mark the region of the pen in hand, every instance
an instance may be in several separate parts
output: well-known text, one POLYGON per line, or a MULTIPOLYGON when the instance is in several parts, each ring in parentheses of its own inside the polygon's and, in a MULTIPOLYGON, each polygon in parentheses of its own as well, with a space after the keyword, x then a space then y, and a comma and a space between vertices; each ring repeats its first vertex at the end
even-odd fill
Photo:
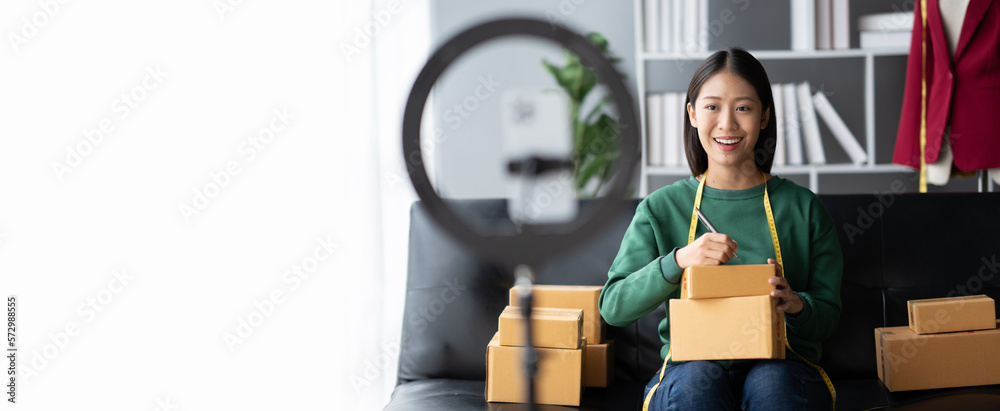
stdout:
MULTIPOLYGON (((694 207, 699 220, 713 233, 719 233, 719 232, 701 211, 698 207, 694 207)), ((734 251, 734 257, 736 257, 738 261, 742 261, 734 251)))

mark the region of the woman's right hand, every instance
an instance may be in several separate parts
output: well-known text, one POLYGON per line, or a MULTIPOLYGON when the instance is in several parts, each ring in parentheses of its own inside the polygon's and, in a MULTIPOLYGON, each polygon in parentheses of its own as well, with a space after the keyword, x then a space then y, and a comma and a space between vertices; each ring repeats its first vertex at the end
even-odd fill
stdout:
POLYGON ((728 235, 719 233, 705 233, 694 241, 686 246, 679 249, 675 252, 675 259, 677 264, 681 269, 685 269, 691 266, 708 265, 721 265, 726 263, 731 260, 737 251, 737 244, 728 235))

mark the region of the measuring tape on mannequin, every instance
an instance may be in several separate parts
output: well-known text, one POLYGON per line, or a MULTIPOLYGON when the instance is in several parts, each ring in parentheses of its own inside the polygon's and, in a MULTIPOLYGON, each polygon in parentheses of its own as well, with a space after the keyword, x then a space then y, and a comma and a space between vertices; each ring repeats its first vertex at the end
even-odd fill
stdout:
MULTIPOLYGON (((783 267, 783 262, 775 224, 769 198, 767 187, 767 177, 762 173, 764 180, 764 205, 771 237, 773 244, 777 263, 783 267)), ((825 383, 831 395, 832 407, 835 411, 836 397, 836 391, 831 380, 825 371, 819 366, 809 361, 794 351, 791 346, 788 340, 787 326, 785 323, 785 344, 788 350, 795 354, 804 362, 818 371, 825 383)), ((667 365, 670 360, 671 356, 669 349, 659 374, 659 381, 652 388, 645 398, 643 404, 643 411, 648 411, 649 404, 659 386, 663 379, 667 365)), ((688 240, 688 245, 694 241, 698 222, 697 213, 692 209, 692 217, 688 240)), ((694 208, 700 208, 700 203, 705 183, 704 176, 700 181, 695 197, 694 204, 694 208)))
POLYGON ((919 193, 927 193, 926 170, 927 120, 927 72, 926 68, 927 60, 927 13, 926 0, 921 0, 922 45, 921 54, 921 111, 919 139, 920 151, 919 193))

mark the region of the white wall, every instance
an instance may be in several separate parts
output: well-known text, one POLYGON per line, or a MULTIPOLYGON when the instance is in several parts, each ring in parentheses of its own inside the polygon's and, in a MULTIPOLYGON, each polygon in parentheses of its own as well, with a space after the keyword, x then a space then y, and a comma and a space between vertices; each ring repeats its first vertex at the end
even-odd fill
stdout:
MULTIPOLYGON (((398 129, 392 129, 392 147, 381 145, 375 112, 395 122, 403 104, 378 109, 374 86, 373 54, 373 42, 356 40, 387 3, 305 0, 273 2, 222 0, 154 2, 127 1, 18 0, 0 4, 0 114, 0 290, 18 297, 18 408, 25 410, 82 409, 206 410, 225 409, 354 409, 382 407, 389 393, 357 390, 349 378, 362 372, 366 354, 376 355, 382 320, 398 322, 401 303, 386 305, 386 289, 397 291, 402 275, 386 276, 387 270, 405 266, 406 205, 388 204, 411 195, 405 185, 392 195, 384 177, 399 168, 398 129), (357 48, 356 54, 341 51, 344 43, 357 48)), ((383 24, 392 26, 407 18, 427 19, 408 1, 383 24)), ((413 72, 396 72, 391 76, 402 83, 411 81, 413 72)), ((391 372, 381 373, 375 387, 391 379, 391 372)))

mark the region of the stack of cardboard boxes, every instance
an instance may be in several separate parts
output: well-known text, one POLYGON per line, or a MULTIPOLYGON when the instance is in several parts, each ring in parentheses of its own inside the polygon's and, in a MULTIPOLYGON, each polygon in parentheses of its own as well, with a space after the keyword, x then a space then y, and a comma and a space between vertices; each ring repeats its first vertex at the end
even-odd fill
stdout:
MULTIPOLYGON (((604 322, 598 310, 598 302, 602 286, 535 285, 532 289, 532 343, 538 353, 538 369, 535 382, 535 402, 541 404, 579 406, 584 387, 607 387, 613 378, 613 341, 604 341, 604 322)), ((489 402, 527 402, 524 366, 525 344, 524 319, 521 313, 520 296, 516 288, 510 291, 510 304, 501 314, 498 324, 498 332, 489 344, 487 351, 487 376, 486 397, 489 402)))
POLYGON ((708 266, 688 267, 682 275, 680 299, 671 299, 669 303, 671 358, 675 361, 753 359, 781 359, 785 357, 784 334, 784 316, 776 310, 776 300, 770 297, 770 293, 775 288, 768 283, 768 279, 777 275, 775 265, 763 264, 758 265, 708 266))
POLYGON ((890 391, 898 391, 1000 384, 1000 336, 994 300, 984 295, 908 301, 909 326, 875 328, 876 357, 878 376, 890 391))

